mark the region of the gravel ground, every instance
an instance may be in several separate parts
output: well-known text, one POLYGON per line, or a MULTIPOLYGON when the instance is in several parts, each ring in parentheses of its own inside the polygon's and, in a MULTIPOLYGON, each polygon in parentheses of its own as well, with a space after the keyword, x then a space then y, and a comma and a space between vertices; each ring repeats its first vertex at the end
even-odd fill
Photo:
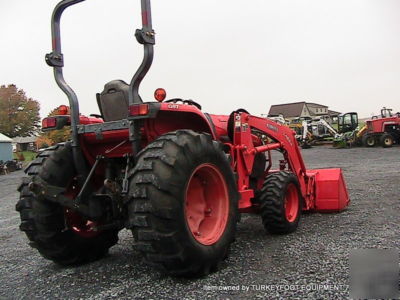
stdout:
POLYGON ((73 268, 60 267, 44 259, 33 249, 28 246, 26 236, 18 229, 19 217, 14 209, 18 195, 16 189, 23 175, 22 170, 0 177, 0 287, 0 299, 42 298, 53 299, 107 299, 111 298, 158 299, 242 299, 273 298, 344 299, 349 297, 348 289, 349 273, 348 261, 350 249, 375 248, 399 249, 400 221, 399 183, 400 179, 400 146, 389 149, 377 148, 332 149, 327 147, 316 147, 302 151, 304 158, 309 168, 342 167, 352 201, 348 210, 337 214, 304 214, 298 232, 285 236, 272 236, 265 233, 258 216, 244 215, 238 227, 237 242, 233 245, 230 257, 224 262, 222 270, 203 279, 189 280, 166 277, 146 266, 141 260, 140 254, 131 249, 132 238, 128 231, 121 231, 119 244, 111 248, 109 256, 97 262, 73 268), (325 288, 317 289, 317 284, 330 284, 325 288), (292 285, 292 290, 288 290, 288 284, 292 285))

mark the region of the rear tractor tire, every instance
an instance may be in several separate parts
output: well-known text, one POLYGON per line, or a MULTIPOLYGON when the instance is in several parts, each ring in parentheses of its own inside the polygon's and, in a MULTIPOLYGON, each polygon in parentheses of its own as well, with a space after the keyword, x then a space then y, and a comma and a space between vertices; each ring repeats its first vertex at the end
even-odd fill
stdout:
MULTIPOLYGON (((20 213, 21 222, 20 229, 26 233, 32 247, 37 249, 43 257, 61 265, 75 265, 96 260, 107 254, 109 248, 118 242, 118 231, 114 230, 97 231, 91 231, 87 221, 82 217, 76 214, 67 213, 63 207, 56 203, 41 199, 31 192, 28 186, 33 177, 25 177, 19 187, 20 197, 15 209, 20 213)), ((39 154, 37 158, 29 165, 25 171, 29 176, 38 176, 48 184, 66 188, 76 174, 73 165, 71 145, 68 143, 58 145, 49 148, 39 154)))
POLYGON ((287 234, 296 230, 298 226, 301 214, 302 204, 302 199, 299 188, 299 184, 297 178, 293 173, 285 171, 280 171, 267 176, 259 195, 260 208, 262 221, 265 228, 269 233, 276 234, 287 234))
POLYGON ((382 147, 387 148, 392 147, 394 142, 393 136, 391 134, 385 133, 380 137, 380 143, 382 147))
POLYGON ((176 276, 195 277, 203 276, 218 269, 220 262, 227 257, 230 245, 234 240, 238 215, 238 196, 235 180, 227 158, 221 147, 219 142, 212 140, 211 135, 198 133, 188 130, 181 130, 163 135, 149 145, 138 154, 137 164, 133 170, 130 179, 131 198, 128 207, 129 222, 135 241, 134 247, 142 253, 147 263, 164 273, 176 276))

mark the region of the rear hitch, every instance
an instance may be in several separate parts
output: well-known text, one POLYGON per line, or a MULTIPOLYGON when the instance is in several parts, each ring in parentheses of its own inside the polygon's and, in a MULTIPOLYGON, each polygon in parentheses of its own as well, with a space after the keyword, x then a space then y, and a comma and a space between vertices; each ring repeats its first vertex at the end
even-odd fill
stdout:
POLYGON ((103 231, 113 229, 118 229, 118 230, 122 229, 126 227, 126 225, 124 221, 119 220, 108 224, 103 225, 99 225, 95 227, 95 230, 98 231, 103 231))
POLYGON ((127 195, 128 191, 129 191, 129 187, 128 174, 130 166, 130 160, 131 156, 128 154, 125 155, 127 159, 124 176, 122 183, 122 188, 121 195, 123 196, 127 195))
POLYGON ((34 193, 40 198, 56 203, 64 207, 75 211, 88 218, 92 220, 98 220, 103 218, 105 214, 106 203, 112 200, 111 196, 106 194, 98 194, 89 196, 86 204, 75 201, 68 197, 64 195, 66 189, 61 187, 53 186, 48 184, 36 176, 33 180, 28 186, 30 190, 34 193))
POLYGON ((105 158, 102 156, 98 156, 97 155, 96 160, 91 169, 87 177, 86 178, 84 183, 78 195, 74 201, 78 206, 81 201, 82 197, 86 196, 86 192, 88 188, 89 184, 89 182, 91 179, 100 161, 101 160, 105 158))
POLYGON ((37 176, 35 176, 32 181, 28 186, 30 190, 34 193, 40 198, 59 204, 64 207, 72 209, 88 217, 93 218, 97 218, 97 216, 91 212, 88 205, 76 203, 67 197, 63 194, 66 189, 61 187, 50 185, 46 183, 41 179, 37 176))

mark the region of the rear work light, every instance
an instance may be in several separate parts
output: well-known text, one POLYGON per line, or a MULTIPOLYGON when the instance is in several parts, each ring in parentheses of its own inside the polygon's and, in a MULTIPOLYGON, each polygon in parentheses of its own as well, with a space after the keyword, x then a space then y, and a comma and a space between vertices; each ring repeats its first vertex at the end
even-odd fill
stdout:
POLYGON ((65 105, 60 105, 57 110, 59 115, 65 115, 69 114, 69 107, 65 105))
POLYGON ((147 104, 134 104, 129 107, 130 115, 133 116, 144 116, 148 114, 149 112, 149 105, 147 104))
POLYGON ((166 91, 162 88, 157 88, 154 93, 154 98, 159 102, 163 102, 161 101, 165 100, 166 96, 166 91))

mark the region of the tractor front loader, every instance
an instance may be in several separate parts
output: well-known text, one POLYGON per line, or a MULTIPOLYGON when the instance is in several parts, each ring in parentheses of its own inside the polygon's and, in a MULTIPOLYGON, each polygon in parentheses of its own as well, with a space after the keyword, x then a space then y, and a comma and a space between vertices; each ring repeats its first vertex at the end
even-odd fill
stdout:
POLYGON ((151 19, 150 0, 142 0, 142 29, 136 30, 136 40, 145 47, 143 61, 129 84, 121 80, 108 82, 96 98, 102 115, 86 117, 80 114, 77 96, 64 79, 62 69, 64 64, 60 41, 60 18, 65 8, 85 0, 64 0, 57 5, 52 16, 53 51, 46 56, 46 62, 53 68, 56 82, 68 97, 70 108, 62 107, 59 115, 45 118, 42 123, 43 130, 54 130, 70 124, 72 131, 72 141, 50 147, 42 152, 25 170, 28 175, 19 187, 20 195, 16 208, 20 213, 21 221, 20 229, 26 233, 31 245, 44 257, 62 265, 74 265, 102 258, 118 240, 118 232, 125 227, 132 231, 135 249, 141 252, 146 261, 160 271, 177 276, 201 276, 218 269, 220 262, 227 257, 229 248, 234 239, 239 212, 260 214, 266 230, 275 234, 288 234, 297 229, 302 211, 337 212, 346 208, 350 202, 341 169, 307 170, 292 130, 271 120, 254 116, 241 108, 227 115, 214 115, 203 112, 200 105, 194 101, 175 98, 166 100, 166 91, 158 88, 154 95, 157 101, 143 101, 139 93, 139 85, 152 64, 155 40, 151 19), (279 164, 272 159, 279 154, 279 164))

